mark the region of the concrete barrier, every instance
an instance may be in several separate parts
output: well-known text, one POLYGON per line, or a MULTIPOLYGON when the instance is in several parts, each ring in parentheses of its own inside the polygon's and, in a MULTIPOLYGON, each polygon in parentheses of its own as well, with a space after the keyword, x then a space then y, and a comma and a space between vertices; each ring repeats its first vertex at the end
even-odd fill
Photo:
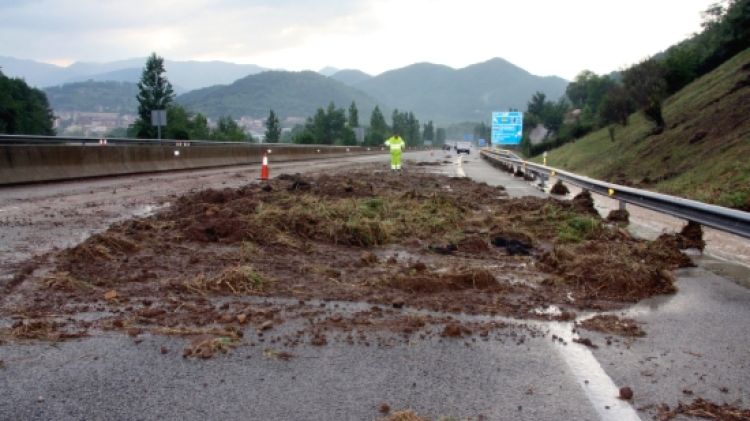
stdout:
POLYGON ((321 146, 313 145, 309 146, 276 144, 176 146, 168 144, 146 145, 99 144, 75 145, 0 145, 0 185, 19 184, 46 181, 153 172, 193 169, 237 165, 260 164, 263 154, 270 150, 269 159, 274 162, 329 158, 339 156, 381 153, 387 153, 378 148, 368 151, 366 147, 321 146))

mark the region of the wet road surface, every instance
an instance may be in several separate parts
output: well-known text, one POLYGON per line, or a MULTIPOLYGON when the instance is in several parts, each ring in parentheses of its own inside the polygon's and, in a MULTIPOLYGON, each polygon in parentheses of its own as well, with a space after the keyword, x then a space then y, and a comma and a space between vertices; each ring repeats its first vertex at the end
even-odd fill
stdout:
MULTIPOLYGON (((139 343, 127 335, 104 333, 90 338, 54 344, 7 344, 0 347, 0 419, 187 419, 362 420, 379 419, 378 406, 385 401, 393 410, 411 408, 423 416, 500 420, 576 419, 585 420, 651 419, 656 404, 693 400, 684 391, 720 402, 750 405, 749 383, 750 291, 700 267, 677 272, 679 293, 647 300, 617 314, 641 321, 648 336, 636 339, 619 339, 606 346, 606 335, 589 332, 584 334, 600 347, 594 350, 573 342, 572 323, 513 320, 493 338, 427 339, 385 346, 348 345, 334 341, 323 347, 301 345, 291 351, 296 356, 285 362, 274 357, 273 346, 261 341, 252 328, 244 333, 256 346, 243 346, 207 361, 181 358, 182 339, 144 335, 139 343), (630 386, 635 392, 632 404, 616 398, 620 386, 630 386)), ((0 241, 6 282, 26 257, 75 243, 113 223, 167 205, 177 194, 209 187, 235 187, 255 178, 258 167, 249 167, 0 189, 0 241)), ((512 196, 543 195, 541 191, 490 167, 475 153, 461 157, 439 151, 405 155, 415 161, 449 161, 433 170, 452 175, 462 174, 492 184, 504 184, 512 196)), ((272 173, 318 171, 334 166, 350 165, 386 157, 361 157, 344 163, 332 160, 272 166, 272 173)), ((276 335, 295 326, 281 327, 276 335)))

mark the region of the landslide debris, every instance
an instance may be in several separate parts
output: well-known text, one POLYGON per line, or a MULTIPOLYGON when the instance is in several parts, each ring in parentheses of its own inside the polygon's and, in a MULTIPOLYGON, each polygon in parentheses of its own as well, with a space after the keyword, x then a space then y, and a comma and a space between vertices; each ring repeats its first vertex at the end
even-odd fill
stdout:
POLYGON ((27 278, 1 313, 44 322, 47 313, 73 315, 95 311, 105 315, 96 322, 87 323, 83 328, 136 330, 203 338, 186 347, 185 356, 207 357, 228 350, 243 338, 206 330, 254 326, 260 335, 293 318, 311 321, 294 335, 276 340, 293 345, 307 341, 324 344, 332 339, 325 331, 344 332, 344 342, 367 341, 351 334, 353 326, 362 331, 389 331, 407 335, 443 332, 446 337, 504 329, 499 324, 467 326, 465 322, 438 317, 415 320, 400 313, 404 307, 451 313, 541 318, 536 309, 555 304, 571 315, 569 308, 612 309, 646 297, 675 291, 671 269, 691 263, 679 250, 681 243, 666 237, 653 242, 634 239, 598 216, 590 196, 584 193, 570 201, 534 198, 510 199, 502 187, 415 171, 400 176, 374 166, 347 173, 310 176, 284 174, 267 182, 234 189, 208 189, 179 197, 171 206, 151 216, 123 221, 71 248, 53 254, 48 265, 27 278), (366 303, 391 310, 337 315, 316 306, 330 301, 366 303))
POLYGON ((667 421, 681 417, 685 417, 726 421, 743 421, 750 420, 750 409, 743 409, 736 406, 725 403, 720 405, 702 398, 696 398, 690 404, 679 402, 675 408, 671 409, 665 404, 661 405, 658 410, 657 417, 658 421, 667 421))

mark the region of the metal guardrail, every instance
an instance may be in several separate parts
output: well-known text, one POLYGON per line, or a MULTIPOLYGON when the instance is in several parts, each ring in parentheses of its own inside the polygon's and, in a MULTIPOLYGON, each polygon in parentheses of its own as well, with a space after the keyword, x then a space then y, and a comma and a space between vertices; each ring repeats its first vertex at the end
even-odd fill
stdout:
POLYGON ((683 198, 653 192, 605 182, 547 166, 526 161, 509 151, 499 151, 485 150, 480 153, 486 159, 497 162, 501 162, 525 173, 533 174, 544 181, 550 177, 554 177, 587 190, 616 199, 624 203, 631 203, 646 208, 697 223, 746 238, 750 238, 750 212, 746 212, 683 198))

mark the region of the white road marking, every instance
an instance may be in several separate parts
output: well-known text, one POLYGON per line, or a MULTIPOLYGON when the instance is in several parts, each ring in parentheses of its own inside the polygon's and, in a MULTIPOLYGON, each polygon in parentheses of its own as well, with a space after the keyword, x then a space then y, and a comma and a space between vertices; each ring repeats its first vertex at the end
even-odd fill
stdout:
POLYGON ((456 162, 456 175, 459 177, 466 177, 465 173, 462 167, 462 155, 458 154, 456 162))

